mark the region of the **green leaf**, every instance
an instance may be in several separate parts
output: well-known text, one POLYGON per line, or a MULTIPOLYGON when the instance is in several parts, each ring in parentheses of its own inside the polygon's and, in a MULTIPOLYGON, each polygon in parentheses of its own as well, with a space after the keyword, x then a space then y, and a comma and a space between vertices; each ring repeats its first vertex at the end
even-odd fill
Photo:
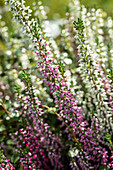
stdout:
POLYGON ((6 130, 6 129, 5 125, 1 125, 0 128, 0 132, 2 132, 6 130))
POLYGON ((4 115, 5 114, 5 110, 0 110, 0 116, 4 115))
POLYGON ((29 146, 27 146, 25 147, 26 151, 29 151, 29 146))
POLYGON ((13 156, 12 154, 11 161, 13 163, 18 163, 16 162, 20 159, 19 155, 15 154, 13 156))
POLYGON ((113 71, 112 68, 108 74, 108 76, 112 81, 113 83, 113 71))
POLYGON ((26 146, 24 150, 22 151, 27 154, 29 151, 29 146, 26 146))
POLYGON ((108 141, 111 140, 111 136, 108 132, 105 136, 105 137, 108 141))
POLYGON ((59 70, 62 74, 63 76, 65 72, 64 68, 64 65, 61 61, 57 64, 59 64, 59 70))
POLYGON ((56 108, 54 107, 50 107, 50 109, 49 107, 47 111, 52 114, 54 114, 55 111, 56 113, 56 108))
POLYGON ((7 145, 14 145, 14 142, 10 139, 8 140, 7 141, 7 145))
POLYGON ((108 132, 105 136, 105 137, 109 142, 112 147, 112 145, 111 136, 108 132))
POLYGON ((97 81, 98 80, 97 77, 94 77, 94 80, 97 81))
POLYGON ((2 99, 0 99, 0 105, 4 104, 3 103, 2 99))
POLYGON ((5 138, 5 136, 1 136, 0 138, 0 142, 2 142, 5 138))
POLYGON ((77 30, 81 32, 83 32, 83 31, 85 27, 84 27, 82 19, 78 18, 78 21, 75 21, 73 22, 74 26, 76 29, 77 30))
POLYGON ((18 74, 18 78, 21 79, 25 76, 24 75, 23 71, 20 71, 18 74))
POLYGON ((108 170, 108 166, 107 165, 103 165, 99 167, 99 170, 108 170))

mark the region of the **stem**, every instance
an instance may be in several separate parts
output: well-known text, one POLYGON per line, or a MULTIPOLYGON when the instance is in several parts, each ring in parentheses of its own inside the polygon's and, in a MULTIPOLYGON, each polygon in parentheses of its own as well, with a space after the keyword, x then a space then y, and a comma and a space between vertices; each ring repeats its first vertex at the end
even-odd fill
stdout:
MULTIPOLYGON (((64 120, 57 112, 53 111, 64 123, 68 129, 71 133, 74 139, 75 143, 78 141, 74 133, 73 132, 73 131, 69 126, 64 120)), ((45 105, 40 105, 44 108, 49 109, 49 107, 45 105)), ((81 149, 80 149, 82 153, 83 151, 82 147, 81 149)))

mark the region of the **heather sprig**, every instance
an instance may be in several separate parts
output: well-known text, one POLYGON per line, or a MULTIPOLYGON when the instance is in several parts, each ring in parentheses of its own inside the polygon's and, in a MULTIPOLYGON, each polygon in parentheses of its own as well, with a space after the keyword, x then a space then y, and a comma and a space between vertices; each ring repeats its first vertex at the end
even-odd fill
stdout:
POLYGON ((5 157, 3 153, 3 149, 2 151, 0 147, 0 170, 5 170, 3 169, 10 170, 8 169, 13 170, 15 169, 11 163, 10 164, 10 160, 5 157))
POLYGON ((109 41, 107 45, 108 52, 109 62, 110 60, 109 65, 110 69, 113 69, 113 52, 112 48, 113 38, 112 34, 113 36, 112 32, 113 34, 113 21, 111 17, 108 17, 106 23, 107 30, 108 34, 108 39, 109 41))
MULTIPOLYGON (((112 60, 111 62, 110 57, 107 50, 108 50, 107 44, 108 42, 111 47, 111 43, 107 37, 106 32, 107 27, 112 25, 106 23, 106 13, 101 10, 102 9, 95 10, 94 8, 92 9, 87 10, 85 7, 76 1, 70 1, 68 16, 67 26, 69 31, 72 36, 73 32, 76 36, 75 30, 71 31, 73 30, 70 31, 70 23, 73 22, 73 18, 77 19, 78 17, 82 19, 84 23, 85 29, 84 31, 85 43, 87 46, 87 52, 88 50, 91 56, 92 62, 96 66, 94 67, 98 67, 95 63, 99 63, 101 66, 102 67, 100 75, 101 76, 103 71, 104 72, 106 76, 106 72, 109 72, 109 68, 108 66, 112 64, 112 60), (76 4, 76 5, 74 4, 75 2, 76 4), (106 40, 107 38, 107 42, 106 40)), ((95 111, 95 108, 93 107, 93 103, 90 101, 94 100, 91 96, 93 96, 93 92, 91 95, 91 90, 86 90, 91 86, 86 84, 88 81, 85 83, 82 82, 84 81, 80 81, 81 87, 82 85, 83 98, 85 97, 85 101, 84 99, 81 98, 81 102, 84 108, 85 112, 89 112, 89 109, 95 111)), ((75 46, 76 46, 79 41, 75 38, 76 41, 75 46)), ((76 61, 79 56, 79 55, 80 54, 76 55, 76 61)), ((83 67, 83 64, 80 60, 81 67, 83 67)), ((80 71, 79 67, 77 68, 78 72, 80 71)), ((103 83, 102 88, 104 88, 104 84, 103 83)), ((75 67, 77 63, 78 62, 75 62, 75 67)), ((81 88, 78 92, 79 95, 81 88)), ((108 29, 107 31, 110 33, 110 32, 108 29)))
MULTIPOLYGON (((80 60, 79 62, 81 75, 83 79, 84 82, 87 83, 87 87, 89 87, 91 92, 93 89, 93 94, 95 90, 95 94, 93 95, 93 99, 95 96, 95 99, 93 101, 95 102, 96 112, 94 116, 96 116, 103 125, 102 128, 105 128, 106 131, 107 129, 106 127, 110 128, 108 119, 106 119, 107 115, 109 114, 112 119, 111 109, 109 106, 109 101, 108 94, 106 91, 105 82, 101 79, 106 79, 104 73, 98 60, 94 63, 90 54, 90 46, 86 44, 85 43, 85 39, 83 30, 83 26, 82 28, 80 23, 79 25, 79 22, 80 18, 77 23, 75 20, 74 25, 75 29, 77 30, 77 34, 76 37, 79 43, 78 50, 78 54, 80 58, 80 60), (103 116, 103 121, 101 120, 102 118, 103 116), (81 30, 81 31, 78 30, 82 29, 81 30)), ((108 87, 112 92, 112 89, 110 89, 110 83, 108 79, 109 87, 108 87)), ((111 122, 112 124, 112 120, 110 118, 111 122)), ((81 23, 83 24, 82 20, 81 23)))
MULTIPOLYGON (((40 168, 51 169, 53 166, 55 169, 59 168, 57 169, 63 168, 63 166, 61 162, 61 152, 63 148, 62 144, 59 138, 54 135, 50 129, 49 125, 46 123, 44 123, 42 116, 44 113, 43 104, 42 106, 41 101, 39 101, 38 97, 35 96, 35 90, 32 85, 30 74, 24 71, 24 70, 19 73, 19 78, 21 78, 25 83, 25 87, 26 87, 23 94, 19 93, 18 96, 19 103, 21 104, 21 114, 22 118, 21 123, 22 128, 20 129, 12 136, 11 137, 17 148, 17 151, 20 156, 20 160, 19 162, 23 164, 23 168, 26 169, 35 169, 40 168)), ((16 92, 20 91, 19 90, 16 86, 16 92)))

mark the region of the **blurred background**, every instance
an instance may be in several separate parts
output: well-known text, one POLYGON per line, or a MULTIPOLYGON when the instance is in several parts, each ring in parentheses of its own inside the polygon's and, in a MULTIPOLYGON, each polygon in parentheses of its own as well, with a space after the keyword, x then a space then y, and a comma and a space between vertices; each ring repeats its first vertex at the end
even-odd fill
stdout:
MULTIPOLYGON (((61 19, 59 24, 59 19, 63 18, 65 17, 65 13, 68 7, 69 0, 40 0, 44 6, 45 6, 45 10, 47 14, 49 21, 49 26, 51 34, 53 32, 52 29, 52 28, 56 26, 57 28, 56 27, 57 32, 56 35, 52 35, 50 36, 56 37, 59 33, 60 29, 59 31, 58 25, 63 23, 61 19), (58 24, 57 22, 58 20, 58 24)), ((113 17, 113 0, 80 0, 81 4, 83 4, 88 8, 93 8, 93 7, 97 9, 100 8, 104 10, 107 14, 113 17)), ((13 25, 11 21, 11 12, 9 12, 7 6, 5 6, 5 0, 0 0, 0 14, 2 17, 2 21, 6 21, 5 22, 5 24, 8 28, 8 33, 10 33, 14 31, 14 29, 13 25)), ((37 1, 38 2, 39 0, 25 0, 26 4, 27 5, 33 7, 33 2, 37 1)), ((4 45, 0 37, 0 52, 1 50, 3 51, 4 49, 4 45)), ((4 24, 3 22, 1 23, 4 24)), ((1 28, 1 24, 0 26, 1 28)))
MULTIPOLYGON (((45 6, 45 10, 47 14, 48 18, 51 23, 50 22, 49 27, 53 26, 52 24, 58 20, 65 17, 65 13, 68 7, 69 0, 40 0, 44 6, 45 6), (51 20, 53 21, 50 21, 51 20)), ((96 9, 100 8, 104 10, 107 14, 113 17, 113 0, 93 0, 95 1, 89 0, 80 0, 81 4, 85 5, 85 7, 90 8, 96 8, 96 9)), ((11 32, 13 31, 13 25, 11 25, 11 15, 12 15, 10 12, 10 16, 7 7, 5 5, 5 0, 0 0, 0 15, 2 15, 2 20, 4 20, 7 27, 8 27, 8 31, 11 32)), ((26 4, 32 8, 33 4, 33 2, 37 1, 38 2, 39 0, 25 0, 26 4)), ((2 45, 0 42, 0 50, 2 46, 2 45)), ((58 25, 58 23, 55 24, 58 25)))
MULTIPOLYGON (((48 13, 48 18, 50 19, 63 18, 65 15, 66 8, 68 4, 68 0, 42 0, 44 6, 46 6, 46 9, 48 13)), ((109 15, 113 16, 113 0, 93 0, 95 1, 89 0, 80 0, 81 4, 83 4, 88 8, 90 7, 101 8, 109 14, 107 15, 109 15)), ((4 9, 4 0, 0 0, 0 14, 4 9)), ((32 3, 36 0, 25 0, 27 5, 33 6, 32 5, 32 3)))

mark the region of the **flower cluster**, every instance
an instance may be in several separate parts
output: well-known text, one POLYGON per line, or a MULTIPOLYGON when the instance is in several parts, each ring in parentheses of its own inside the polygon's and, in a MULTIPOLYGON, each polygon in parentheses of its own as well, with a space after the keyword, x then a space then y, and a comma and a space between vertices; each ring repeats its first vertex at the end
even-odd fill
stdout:
POLYGON ((15 90, 17 91, 18 101, 20 101, 21 105, 21 109, 20 113, 22 116, 21 125, 22 123, 22 128, 15 132, 14 136, 10 135, 12 139, 15 144, 20 156, 20 160, 19 162, 23 164, 23 169, 38 169, 36 168, 43 169, 50 169, 54 166, 54 169, 61 169, 63 166, 61 162, 61 152, 63 148, 62 144, 59 138, 54 135, 50 129, 49 125, 46 123, 44 123, 44 121, 41 117, 44 113, 44 107, 39 100, 38 97, 35 96, 33 87, 31 81, 30 75, 24 71, 19 73, 19 77, 20 77, 25 81, 26 87, 24 93, 25 94, 19 95, 19 89, 17 86, 15 90))
POLYGON ((13 170, 15 169, 12 164, 11 164, 9 159, 6 159, 4 155, 3 156, 3 152, 4 151, 0 150, 0 170, 10 170, 8 169, 13 170))
MULTIPOLYGON (((78 22, 74 22, 76 28, 78 32, 77 36, 78 36, 77 38, 79 42, 78 50, 78 54, 80 58, 80 69, 81 75, 85 84, 87 81, 87 88, 89 88, 92 93, 92 89, 94 94, 93 96, 93 101, 95 105, 96 110, 98 119, 103 124, 102 128, 106 127, 105 128, 105 130, 106 130, 110 128, 109 124, 109 120, 110 120, 111 127, 112 129, 112 108, 109 107, 109 98, 112 98, 112 88, 110 84, 110 82, 105 75, 103 70, 100 64, 100 61, 98 60, 94 62, 87 48, 89 47, 85 44, 85 39, 84 37, 82 25, 83 23, 78 20, 78 22), (103 117, 103 121, 102 119, 103 117), (109 117, 110 119, 108 119, 109 117), (110 90, 107 90, 108 89, 110 90)), ((96 116, 96 112, 95 115, 93 116, 96 116)), ((90 51, 90 46, 89 49, 90 51)))

